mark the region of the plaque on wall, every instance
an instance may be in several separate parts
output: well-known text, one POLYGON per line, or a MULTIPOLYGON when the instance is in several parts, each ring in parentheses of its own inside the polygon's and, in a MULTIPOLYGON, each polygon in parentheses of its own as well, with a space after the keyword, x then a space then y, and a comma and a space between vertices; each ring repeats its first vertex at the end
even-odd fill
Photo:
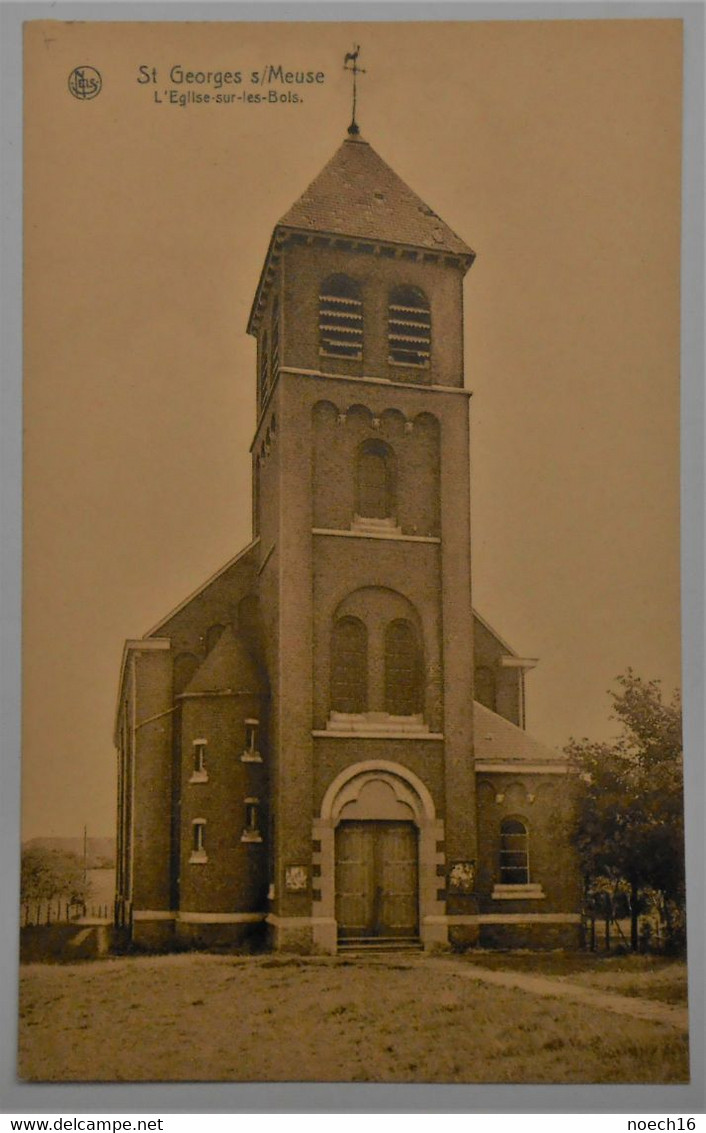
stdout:
POLYGON ((307 890, 309 881, 308 874, 308 867, 304 865, 285 865, 285 888, 287 892, 303 892, 307 890))
POLYGON ((448 887, 450 892, 457 894, 471 894, 474 892, 475 880, 475 861, 465 860, 467 861, 458 861, 451 863, 449 870, 448 887))

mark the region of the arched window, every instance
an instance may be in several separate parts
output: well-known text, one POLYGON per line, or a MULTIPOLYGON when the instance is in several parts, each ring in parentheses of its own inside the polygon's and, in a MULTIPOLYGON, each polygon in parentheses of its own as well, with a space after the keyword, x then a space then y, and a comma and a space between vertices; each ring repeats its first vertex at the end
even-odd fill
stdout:
POLYGON ((507 819, 502 822, 501 829, 500 872, 501 884, 522 885, 529 883, 529 837, 527 828, 523 822, 518 819, 507 819))
POLYGON ((367 711, 367 629, 360 619, 352 617, 343 617, 336 622, 333 629, 331 687, 331 708, 336 712, 360 714, 367 711))
POLYGON ((491 710, 496 712, 496 681, 494 671, 488 667, 481 666, 475 669, 475 700, 491 710))
POLYGON ((384 441, 368 440, 361 445, 358 451, 357 484, 357 515, 367 518, 391 518, 395 510, 395 479, 394 454, 392 450, 384 441))
POLYGON ((405 716, 417 714, 422 711, 421 669, 419 647, 415 630, 412 624, 405 619, 396 619, 387 625, 385 633, 385 694, 386 710, 389 714, 405 716))
POLYGON ((388 310, 388 346, 390 362, 415 366, 429 366, 431 352, 431 315, 429 302, 424 292, 417 288, 409 286, 399 286, 390 291, 388 310))
POLYGON ((319 337, 321 353, 354 359, 361 359, 363 348, 363 307, 360 287, 353 279, 341 274, 328 277, 321 285, 319 300, 319 337))

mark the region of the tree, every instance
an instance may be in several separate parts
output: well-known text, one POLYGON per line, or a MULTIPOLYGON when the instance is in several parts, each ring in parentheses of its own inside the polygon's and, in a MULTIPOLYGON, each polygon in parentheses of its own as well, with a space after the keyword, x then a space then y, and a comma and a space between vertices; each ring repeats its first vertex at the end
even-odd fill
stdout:
POLYGON ((77 855, 66 851, 48 849, 38 846, 23 848, 21 860, 21 900, 23 904, 49 902, 58 898, 63 898, 70 904, 84 904, 88 894, 88 886, 81 861, 77 855))
POLYGON ((640 901, 650 889, 659 895, 670 943, 677 944, 678 924, 683 920, 684 896, 683 773, 680 696, 676 691, 669 703, 664 703, 659 681, 645 681, 630 669, 617 679, 618 691, 612 691, 613 715, 623 731, 613 743, 570 740, 566 750, 576 770, 582 787, 579 793, 574 840, 581 858, 587 884, 627 882, 631 922, 631 947, 636 950, 640 901))

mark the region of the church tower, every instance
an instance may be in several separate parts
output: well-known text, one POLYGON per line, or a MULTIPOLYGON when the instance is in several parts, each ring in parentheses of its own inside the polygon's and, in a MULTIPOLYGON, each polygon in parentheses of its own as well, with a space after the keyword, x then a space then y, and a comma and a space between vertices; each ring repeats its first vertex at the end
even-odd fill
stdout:
POLYGON ((391 169, 355 131, 274 229, 247 328, 257 339, 258 417, 252 449, 258 584, 264 651, 271 693, 269 732, 271 906, 268 918, 277 947, 336 949, 337 940, 420 939, 427 945, 453 938, 470 943, 476 930, 473 874, 478 855, 473 756, 473 632, 470 571, 468 398, 463 375, 463 280, 475 254, 391 169))
POLYGON ((570 838, 573 788, 568 761, 525 733, 524 672, 537 662, 517 654, 471 607, 468 392, 463 385, 463 282, 475 253, 382 160, 354 126, 313 183, 274 227, 247 328, 257 341, 257 412, 252 448, 253 540, 142 638, 124 647, 114 733, 118 757, 116 926, 137 947, 263 945, 305 952, 367 947, 566 947, 580 940, 580 873, 570 838))

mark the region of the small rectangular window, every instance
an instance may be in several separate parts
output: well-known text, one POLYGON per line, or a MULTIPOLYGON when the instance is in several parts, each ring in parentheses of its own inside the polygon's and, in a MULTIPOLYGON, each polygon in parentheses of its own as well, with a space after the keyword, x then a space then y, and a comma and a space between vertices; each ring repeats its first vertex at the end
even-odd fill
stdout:
POLYGON ((258 798, 247 798, 244 800, 245 812, 245 823, 241 841, 248 842, 261 842, 262 838, 260 830, 260 802, 258 798))
POLYGON ((192 848, 189 861, 192 863, 202 863, 207 861, 206 848, 206 838, 205 831, 206 823, 205 819, 199 818, 192 821, 192 848))
POLYGON ((197 739, 193 741, 193 761, 192 772, 190 782, 208 782, 208 775, 206 765, 206 753, 207 743, 205 739, 197 739))
POLYGON ((255 719, 249 719, 245 721, 245 740, 244 749, 241 756, 242 761, 247 762, 262 762, 262 758, 259 750, 259 721, 255 719))

